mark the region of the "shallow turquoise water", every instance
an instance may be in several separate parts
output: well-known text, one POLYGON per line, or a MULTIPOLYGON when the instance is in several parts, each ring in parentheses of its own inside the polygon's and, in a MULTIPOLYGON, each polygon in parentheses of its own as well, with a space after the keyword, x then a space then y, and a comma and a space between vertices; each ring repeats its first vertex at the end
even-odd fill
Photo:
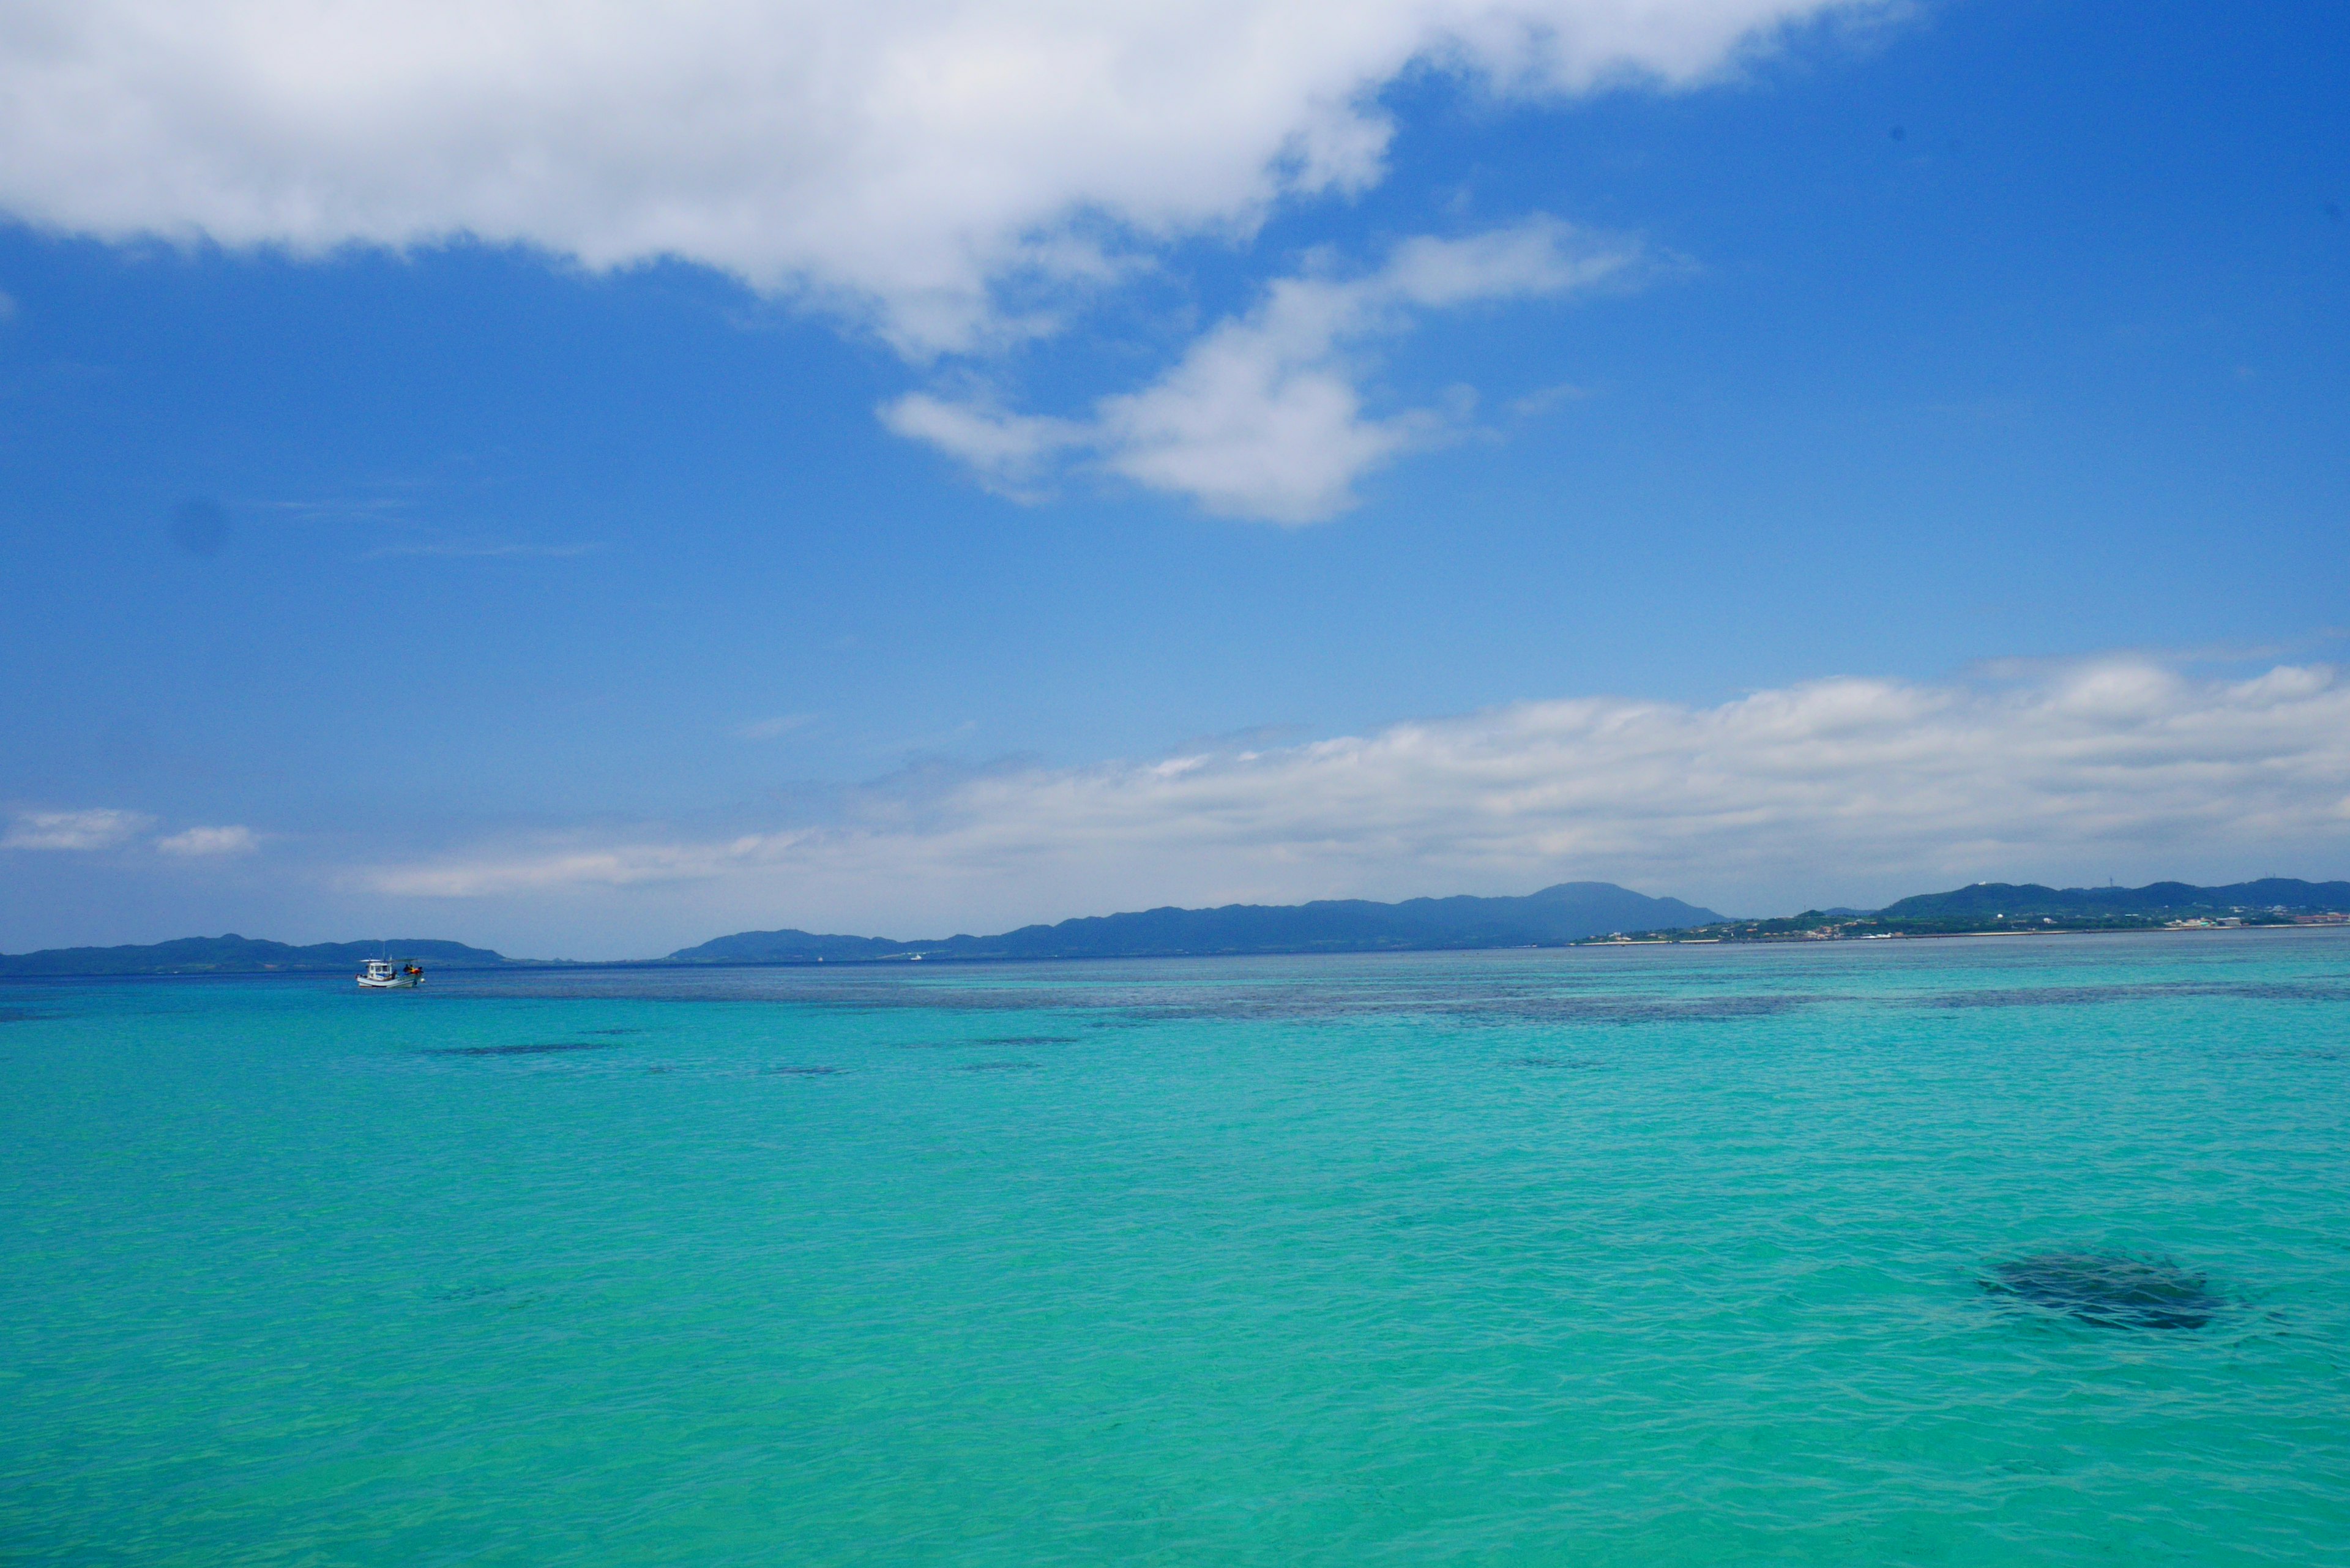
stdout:
POLYGON ((440 975, 420 994, 296 980, 0 987, 0 1561, 189 1563, 2350 1563, 2350 932, 899 970, 440 975), (2194 1330, 2107 1328, 1985 1293, 1985 1272, 2019 1255, 2084 1249, 2169 1257, 2224 1301, 2194 1330))

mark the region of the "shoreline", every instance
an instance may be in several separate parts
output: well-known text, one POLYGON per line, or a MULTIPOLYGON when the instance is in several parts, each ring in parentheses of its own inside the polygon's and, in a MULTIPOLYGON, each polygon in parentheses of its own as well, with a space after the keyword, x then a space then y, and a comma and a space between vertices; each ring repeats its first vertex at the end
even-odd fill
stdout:
MULTIPOLYGON (((1892 933, 1883 936, 1655 937, 1586 939, 1551 943, 1348 950, 1274 949, 1225 951, 928 957, 921 963, 953 968, 1251 959, 1422 957, 1442 954, 1574 951, 1645 947, 1721 946, 1738 948, 1818 947, 1877 942, 2002 938, 2212 936, 2321 930, 2350 930, 2350 919, 2232 926, 2071 929, 1892 933)), ((913 960, 893 956, 865 960, 816 961, 790 960, 693 962, 646 960, 520 961, 498 966, 442 967, 427 974, 459 977, 630 971, 687 972, 744 970, 868 971, 889 968, 912 969, 913 960)), ((339 969, 26 973, 0 975, 0 984, 162 981, 349 980, 339 969)))

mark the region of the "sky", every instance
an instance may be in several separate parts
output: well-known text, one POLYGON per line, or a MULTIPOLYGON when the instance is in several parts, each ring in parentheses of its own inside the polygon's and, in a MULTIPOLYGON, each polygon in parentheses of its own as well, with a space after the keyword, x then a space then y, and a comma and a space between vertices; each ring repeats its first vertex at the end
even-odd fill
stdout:
POLYGON ((641 957, 747 928, 931 936, 1160 905, 1522 891, 1596 877, 1742 914, 1861 906, 1966 882, 2350 877, 2350 28, 2334 4, 2115 8, 2054 0, 1223 0, 1183 5, 1013 0, 642 6, 519 0, 19 0, 0 27, 0 950, 237 931, 296 941, 431 935, 531 956, 641 957))

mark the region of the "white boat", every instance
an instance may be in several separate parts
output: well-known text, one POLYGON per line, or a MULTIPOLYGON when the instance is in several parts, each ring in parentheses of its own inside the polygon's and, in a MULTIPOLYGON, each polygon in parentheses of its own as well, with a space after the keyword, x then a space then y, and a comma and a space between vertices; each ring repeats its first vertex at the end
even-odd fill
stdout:
POLYGON ((364 970, 355 980, 360 987, 373 989, 411 989, 421 985, 424 977, 421 967, 412 962, 399 967, 388 960, 365 961, 364 970))

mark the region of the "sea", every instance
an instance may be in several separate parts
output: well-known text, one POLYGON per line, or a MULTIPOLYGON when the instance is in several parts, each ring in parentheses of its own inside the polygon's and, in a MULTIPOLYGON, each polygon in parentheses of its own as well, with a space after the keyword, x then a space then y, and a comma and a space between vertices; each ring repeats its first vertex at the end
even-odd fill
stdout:
POLYGON ((433 972, 421 992, 364 993, 341 976, 11 983, 0 988, 0 1561, 11 1564, 2350 1564, 2350 929, 2303 930, 1035 964, 433 972))

